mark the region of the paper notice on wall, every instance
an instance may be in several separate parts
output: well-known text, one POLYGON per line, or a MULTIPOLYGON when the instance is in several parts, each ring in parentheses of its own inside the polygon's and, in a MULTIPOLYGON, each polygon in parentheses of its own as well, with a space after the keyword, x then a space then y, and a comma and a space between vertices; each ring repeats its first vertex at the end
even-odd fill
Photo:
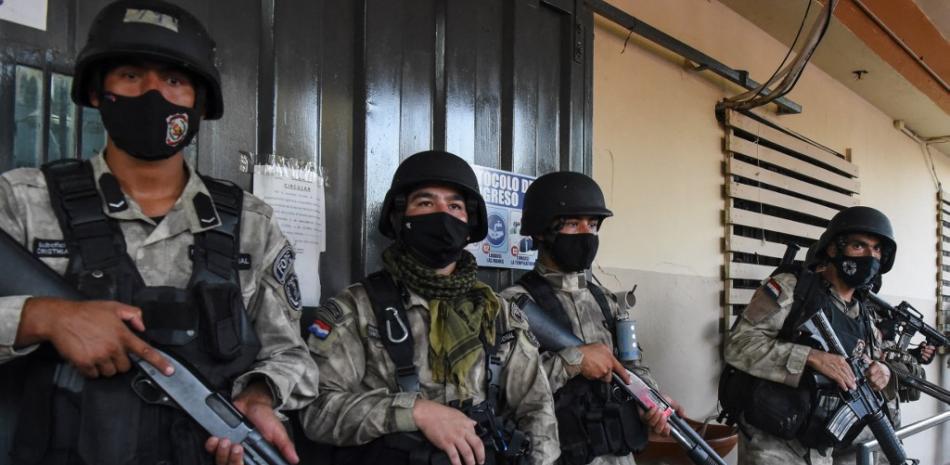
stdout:
POLYGON ((476 258, 478 265, 482 267, 525 269, 532 269, 538 253, 533 247, 532 238, 520 235, 521 219, 525 192, 535 178, 533 177, 481 166, 472 165, 478 179, 480 192, 485 200, 487 209, 487 235, 484 240, 471 244, 467 248, 476 258))
POLYGON ((47 27, 47 12, 48 0, 0 0, 0 20, 4 20, 27 26, 33 28, 45 31, 47 27))
POLYGON ((295 269, 300 284, 302 304, 306 306, 318 306, 320 298, 319 256, 325 249, 325 204, 324 179, 312 170, 295 169, 266 165, 255 165, 254 169, 253 184, 253 193, 271 206, 280 229, 292 244, 296 252, 295 269))

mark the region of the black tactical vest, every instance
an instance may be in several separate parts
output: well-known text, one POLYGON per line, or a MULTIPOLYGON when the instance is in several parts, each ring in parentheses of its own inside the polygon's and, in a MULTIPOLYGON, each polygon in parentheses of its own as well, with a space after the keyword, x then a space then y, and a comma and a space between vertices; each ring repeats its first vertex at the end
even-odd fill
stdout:
MULTIPOLYGON (((189 365, 212 386, 229 397, 232 380, 246 371, 259 352, 260 344, 245 312, 239 277, 240 222, 244 192, 236 186, 208 178, 202 178, 212 197, 200 193, 193 198, 197 215, 213 225, 216 210, 219 221, 217 227, 195 235, 190 252, 193 269, 187 289, 146 286, 127 250, 119 223, 103 213, 103 204, 113 213, 129 208, 115 178, 107 172, 95 180, 90 162, 67 160, 43 165, 52 207, 60 224, 70 256, 65 278, 91 299, 113 300, 140 307, 147 330, 140 337, 189 365)), ((47 347, 33 362, 27 376, 25 394, 12 455, 16 464, 99 465, 153 464, 186 465, 213 463, 213 457, 204 451, 203 443, 207 436, 190 418, 158 393, 143 391, 137 369, 108 378, 85 379, 47 347)))
MULTIPOLYGON (((589 380, 579 375, 570 380, 554 394, 555 406, 561 449, 560 463, 571 465, 581 465, 589 463, 599 456, 608 455, 624 456, 641 450, 646 446, 648 438, 647 431, 633 402, 620 402, 613 396, 610 385, 599 380, 589 380)), ((548 281, 533 269, 517 281, 525 289, 535 302, 551 314, 567 331, 573 333, 572 325, 566 311, 557 298, 554 289, 548 281)), ((594 297, 603 314, 605 327, 613 334, 616 323, 603 290, 595 284, 588 282, 587 287, 594 297)))

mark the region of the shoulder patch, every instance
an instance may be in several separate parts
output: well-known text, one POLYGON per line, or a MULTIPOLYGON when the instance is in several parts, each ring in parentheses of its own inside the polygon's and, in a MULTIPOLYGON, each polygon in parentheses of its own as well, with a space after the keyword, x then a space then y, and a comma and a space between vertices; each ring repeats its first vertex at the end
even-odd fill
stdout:
POLYGON ((510 304, 510 315, 512 322, 513 322, 519 325, 526 325, 526 316, 521 308, 516 304, 510 304))
POLYGON ((331 334, 333 327, 328 323, 320 319, 316 319, 309 327, 308 330, 313 336, 319 339, 324 340, 331 334))
POLYGON ((379 331, 376 326, 371 324, 367 324, 367 336, 370 338, 376 339, 380 339, 380 335, 379 331))
POLYGON ((770 295, 773 299, 777 301, 781 296, 782 292, 782 288, 774 278, 769 278, 763 287, 768 295, 770 295))
POLYGON ((772 293, 768 286, 764 285, 754 293, 752 298, 742 313, 742 317, 755 325, 780 311, 781 307, 777 299, 772 293))
POLYGON ((284 283, 283 287, 286 299, 293 309, 297 311, 302 311, 302 302, 299 284, 297 277, 295 273, 291 273, 284 283))
POLYGON ((272 270, 274 278, 276 279, 278 283, 283 284, 287 281, 288 275, 294 262, 295 257, 293 249, 288 242, 280 251, 277 255, 273 263, 272 270))
POLYGON ((337 303, 331 300, 317 308, 316 312, 316 316, 324 321, 337 324, 341 323, 346 319, 343 311, 337 303))
POLYGON ((33 256, 39 258, 69 258, 69 252, 67 244, 64 240, 54 240, 35 238, 33 246, 33 256))
POLYGON ((524 333, 526 338, 530 344, 537 348, 541 347, 540 346, 540 343, 532 332, 528 330, 524 330, 523 333, 524 333))
POLYGON ((515 330, 510 330, 498 336, 498 345, 510 343, 516 339, 517 335, 515 330))

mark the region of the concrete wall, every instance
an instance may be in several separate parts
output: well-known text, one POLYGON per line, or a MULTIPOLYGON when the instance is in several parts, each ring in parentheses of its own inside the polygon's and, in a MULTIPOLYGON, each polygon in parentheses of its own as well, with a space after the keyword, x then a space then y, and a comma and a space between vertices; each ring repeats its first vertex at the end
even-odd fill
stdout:
MULTIPOLYGON (((666 390, 683 403, 691 417, 699 419, 715 413, 719 358, 723 252, 722 131, 713 114, 716 101, 739 92, 735 85, 684 68, 681 60, 634 36, 624 45, 628 32, 599 17, 596 21, 594 52, 594 177, 601 185, 616 216, 606 222, 595 270, 606 286, 619 290, 638 284, 639 302, 635 312, 647 361, 666 390)), ((860 170, 862 204, 880 208, 893 220, 899 244, 896 264, 886 278, 882 294, 895 303, 907 299, 934 322, 936 278, 936 186, 920 147, 893 127, 891 118, 815 67, 809 66, 790 98, 805 107, 801 115, 775 116, 782 124, 842 153, 849 149, 860 170)), ((788 50, 781 43, 715 0, 669 0, 661 2, 614 0, 610 3, 735 68, 749 70, 752 77, 764 81, 788 50)), ((905 442, 911 455, 928 464, 950 464, 950 452, 939 445, 950 440, 950 434, 931 430, 905 442)), ((938 412, 938 403, 929 398, 904 406, 904 425, 938 412)), ((950 180, 950 160, 935 151, 936 172, 940 178, 950 180)), ((935 381, 947 372, 942 359, 928 367, 928 378, 935 381)))

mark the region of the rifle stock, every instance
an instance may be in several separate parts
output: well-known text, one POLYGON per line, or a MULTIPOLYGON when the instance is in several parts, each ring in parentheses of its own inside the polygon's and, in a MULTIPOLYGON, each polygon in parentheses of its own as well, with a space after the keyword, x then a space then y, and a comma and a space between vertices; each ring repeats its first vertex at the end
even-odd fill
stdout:
MULTIPOLYGON (((697 465, 726 465, 725 461, 679 416, 661 394, 649 386, 644 380, 634 373, 627 371, 632 381, 628 386, 617 373, 613 373, 612 382, 614 389, 620 391, 645 411, 656 406, 666 416, 673 437, 685 450, 691 461, 697 465)), ((522 295, 516 303, 524 312, 527 318, 532 332, 538 340, 543 350, 556 351, 569 347, 576 347, 585 343, 569 331, 564 329, 539 306, 526 295, 522 295)))
MULTIPOLYGON (((228 400, 212 389, 179 361, 167 353, 159 351, 175 368, 175 373, 167 377, 145 361, 131 354, 130 358, 143 373, 184 411, 210 434, 228 439, 243 446, 245 450, 244 463, 251 465, 288 465, 276 449, 265 441, 257 430, 253 428, 228 400)), ((76 300, 87 300, 82 294, 46 264, 33 257, 31 253, 5 231, 0 228, 0 261, 10 270, 16 270, 15 274, 7 273, 0 280, 0 296, 31 295, 76 300)))

